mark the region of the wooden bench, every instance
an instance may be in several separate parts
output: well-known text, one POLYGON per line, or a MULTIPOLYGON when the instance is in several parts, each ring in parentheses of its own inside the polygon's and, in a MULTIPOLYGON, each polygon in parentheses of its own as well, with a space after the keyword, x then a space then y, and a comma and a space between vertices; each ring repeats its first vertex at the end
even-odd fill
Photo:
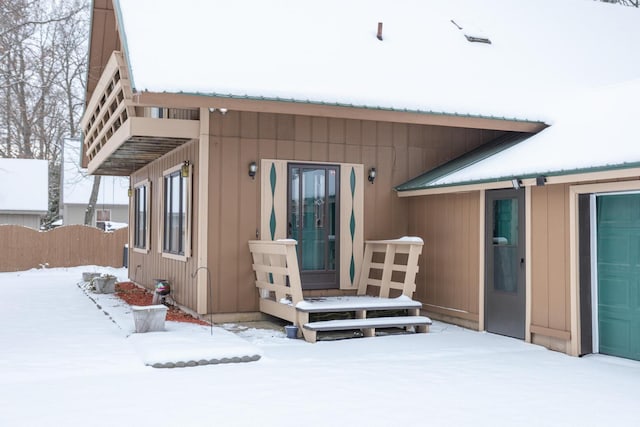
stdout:
POLYGON ((420 316, 421 303, 411 298, 415 288, 415 277, 418 270, 417 260, 423 245, 422 239, 404 237, 403 239, 366 242, 363 264, 358 283, 357 295, 304 298, 298 268, 295 240, 261 241, 250 241, 249 245, 253 260, 253 266, 256 276, 256 284, 260 294, 260 311, 287 320, 298 326, 299 333, 309 342, 317 342, 317 332, 358 329, 363 331, 364 336, 374 336, 377 328, 399 327, 424 333, 428 332, 431 321, 428 317, 420 316), (310 322, 309 315, 315 313, 338 313, 340 312, 354 312, 354 319, 327 320, 310 322), (400 316, 379 316, 380 312, 389 310, 405 311, 406 315, 400 316), (399 295, 390 297, 394 292, 399 295))

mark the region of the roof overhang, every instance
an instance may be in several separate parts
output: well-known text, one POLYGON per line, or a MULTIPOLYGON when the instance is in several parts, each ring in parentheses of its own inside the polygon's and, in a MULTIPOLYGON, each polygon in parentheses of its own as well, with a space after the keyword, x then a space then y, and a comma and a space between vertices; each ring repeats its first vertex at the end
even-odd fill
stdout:
POLYGON ((541 122, 497 117, 425 111, 401 110, 367 106, 323 103, 297 100, 195 93, 136 92, 132 85, 131 74, 123 52, 114 51, 109 58, 90 98, 81 121, 83 132, 83 164, 90 174, 126 176, 191 140, 198 139, 200 134, 200 111, 213 108, 248 112, 284 114, 436 126, 492 130, 530 134, 544 129, 547 125, 541 122), (150 116, 151 110, 166 109, 165 115, 150 116), (171 116, 169 109, 177 114, 171 116))
POLYGON ((355 105, 324 103, 287 99, 209 94, 138 92, 133 95, 133 102, 140 106, 163 106, 177 108, 223 108, 240 111, 299 115, 335 118, 403 123, 506 131, 536 133, 547 127, 545 123, 538 121, 532 121, 508 118, 427 111, 392 109, 355 105))
POLYGON ((505 189, 514 188, 513 180, 517 180, 520 187, 529 187, 543 185, 566 184, 588 182, 633 179, 640 177, 640 163, 627 164, 606 166, 565 171, 551 171, 543 173, 498 178, 491 180, 464 182, 406 191, 396 191, 399 197, 412 197, 477 191, 484 190, 505 189), (541 183, 539 177, 545 178, 541 183))

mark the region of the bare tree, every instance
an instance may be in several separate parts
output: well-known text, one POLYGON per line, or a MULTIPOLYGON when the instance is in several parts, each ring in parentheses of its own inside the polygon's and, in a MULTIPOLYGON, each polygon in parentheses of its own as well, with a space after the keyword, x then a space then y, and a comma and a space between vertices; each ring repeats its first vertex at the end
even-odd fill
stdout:
POLYGON ((639 8, 640 6, 640 0, 600 0, 600 1, 608 3, 620 4, 625 6, 629 6, 639 8))
POLYGON ((98 197, 101 180, 101 175, 95 175, 94 178, 92 189, 89 202, 85 211, 85 217, 84 219, 85 225, 91 225, 98 197))
POLYGON ((3 18, 0 23, 0 156, 9 157, 47 159, 50 166, 50 192, 49 213, 45 222, 50 223, 59 216, 61 156, 64 137, 77 137, 79 119, 82 111, 88 32, 88 0, 0 0, 0 13, 3 18))

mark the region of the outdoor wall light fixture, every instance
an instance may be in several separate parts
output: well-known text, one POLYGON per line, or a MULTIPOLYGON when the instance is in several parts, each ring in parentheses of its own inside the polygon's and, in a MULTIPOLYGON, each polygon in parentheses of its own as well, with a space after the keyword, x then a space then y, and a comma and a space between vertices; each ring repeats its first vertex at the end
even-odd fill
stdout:
POLYGON ((521 188, 521 182, 519 179, 515 178, 511 180, 512 185, 514 190, 517 190, 521 188))
POLYGON ((248 171, 248 175, 253 179, 254 179, 258 169, 257 163, 254 161, 253 161, 249 164, 248 171))
POLYGON ((185 160, 181 168, 181 176, 185 178, 188 177, 189 177, 190 171, 190 162, 187 160, 185 160))
POLYGON ((368 175, 368 181, 372 184, 373 184, 375 179, 376 179, 377 172, 375 167, 371 167, 369 170, 368 175))
POLYGON ((208 109, 210 113, 214 113, 215 111, 219 111, 221 115, 225 115, 228 111, 228 109, 226 108, 220 108, 212 107, 208 107, 208 109))
POLYGON ((544 176, 540 176, 536 177, 536 185, 539 186, 544 186, 546 182, 546 177, 544 176))
POLYGON ((129 199, 131 196, 132 198, 133 192, 132 188, 128 188, 128 195, 129 199))

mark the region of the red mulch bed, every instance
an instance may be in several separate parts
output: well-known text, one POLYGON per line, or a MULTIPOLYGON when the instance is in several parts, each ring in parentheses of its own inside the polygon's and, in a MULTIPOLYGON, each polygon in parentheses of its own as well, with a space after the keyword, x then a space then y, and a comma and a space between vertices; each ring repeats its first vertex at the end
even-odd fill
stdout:
MULTIPOLYGON (((130 282, 120 282, 116 284, 116 295, 130 305, 136 305, 141 306, 152 305, 153 294, 149 291, 130 282)), ((178 308, 174 306, 168 306, 168 308, 166 320, 173 321, 193 323, 207 326, 210 324, 194 317, 182 311, 178 308)))

